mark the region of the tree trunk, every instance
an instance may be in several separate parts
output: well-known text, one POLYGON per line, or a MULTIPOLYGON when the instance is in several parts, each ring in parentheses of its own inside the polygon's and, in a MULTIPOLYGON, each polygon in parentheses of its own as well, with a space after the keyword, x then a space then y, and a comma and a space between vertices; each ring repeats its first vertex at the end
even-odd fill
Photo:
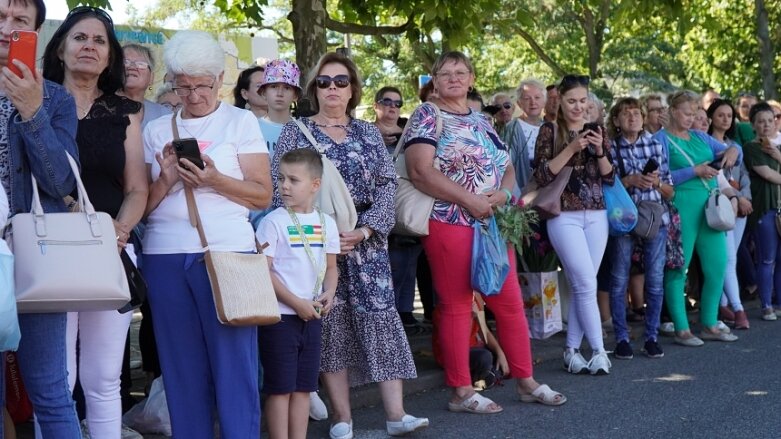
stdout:
POLYGON ((315 67, 320 57, 327 52, 326 27, 326 0, 292 0, 292 9, 288 16, 288 20, 292 23, 296 56, 296 62, 301 70, 302 76, 301 81, 302 87, 309 78, 310 70, 315 67))
POLYGON ((775 52, 769 34, 768 14, 764 0, 755 0, 755 12, 757 27, 756 36, 759 43, 760 53, 760 70, 765 99, 778 99, 778 93, 773 67, 775 56, 775 52))

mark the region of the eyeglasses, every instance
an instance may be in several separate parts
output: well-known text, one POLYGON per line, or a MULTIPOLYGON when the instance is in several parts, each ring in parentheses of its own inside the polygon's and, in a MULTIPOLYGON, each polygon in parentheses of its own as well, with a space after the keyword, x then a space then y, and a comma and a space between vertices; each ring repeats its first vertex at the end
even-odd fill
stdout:
POLYGON ((145 61, 135 61, 127 59, 124 59, 124 65, 127 69, 128 68, 134 67, 138 69, 148 69, 151 71, 151 64, 145 61))
POLYGON ((389 98, 384 98, 377 101, 378 104, 388 107, 394 106, 397 108, 401 108, 403 105, 403 100, 393 100, 389 98))
POLYGON ((315 78, 316 86, 321 89, 325 89, 330 88, 331 84, 335 84, 339 88, 347 88, 350 84, 350 79, 348 75, 337 75, 333 77, 325 75, 320 75, 315 78))
POLYGON ((463 81, 467 79, 471 72, 467 70, 461 70, 453 72, 438 72, 434 75, 448 81, 454 78, 459 81, 463 81))
POLYGON ((102 9, 90 6, 79 6, 73 9, 66 15, 65 21, 67 21, 71 18, 78 15, 89 13, 95 14, 98 18, 102 18, 106 20, 109 25, 113 28, 114 24, 112 19, 108 13, 102 9))
POLYGON ((565 75, 562 79, 559 86, 560 88, 565 87, 569 88, 575 85, 580 85, 586 87, 590 84, 590 77, 586 75, 565 75))
POLYGON ((182 106, 182 104, 181 103, 174 105, 168 102, 164 102, 159 105, 161 105, 170 110, 173 112, 175 112, 179 110, 182 106))
POLYGON ((666 111, 669 108, 665 106, 660 106, 662 107, 650 108, 648 109, 648 113, 653 113, 666 111))
POLYGON ((214 84, 210 85, 200 85, 193 87, 173 87, 172 89, 177 96, 184 97, 188 96, 193 92, 198 95, 203 96, 208 95, 214 87, 214 84))
POLYGON ((501 107, 507 110, 513 108, 513 104, 509 102, 504 102, 506 103, 501 104, 501 107))

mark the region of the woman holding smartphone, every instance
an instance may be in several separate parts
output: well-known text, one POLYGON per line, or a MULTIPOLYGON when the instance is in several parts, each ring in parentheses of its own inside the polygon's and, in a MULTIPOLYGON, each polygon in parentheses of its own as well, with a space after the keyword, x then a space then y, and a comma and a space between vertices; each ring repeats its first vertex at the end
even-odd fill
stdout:
POLYGON ((564 369, 571 373, 609 374, 611 364, 604 347, 601 322, 597 301, 597 273, 606 247, 608 236, 608 222, 602 184, 612 185, 614 181, 613 167, 610 157, 610 145, 602 127, 598 125, 586 125, 589 76, 566 75, 559 84, 558 91, 561 98, 556 123, 547 122, 541 126, 536 143, 534 176, 540 187, 551 184, 566 165, 573 168, 569 181, 561 196, 561 214, 546 223, 551 242, 561 261, 572 291, 572 302, 569 309, 568 329, 564 358, 564 369), (593 351, 591 360, 587 362, 579 351, 585 335, 593 351))
MULTIPOLYGON (((127 251, 132 260, 135 256, 133 246, 127 244, 131 232, 143 215, 148 189, 144 168, 139 111, 142 104, 115 94, 124 84, 124 69, 122 49, 115 35, 112 18, 102 9, 84 6, 73 9, 53 35, 44 53, 44 76, 48 79, 63 84, 76 101, 78 124, 77 139, 83 182, 96 209, 113 216, 119 251, 127 251)), ((121 417, 120 378, 126 335, 133 314, 110 311, 68 313, 67 339, 69 383, 72 390, 78 376, 85 395, 87 416, 86 421, 93 438, 115 438, 121 434, 122 424, 121 417), (77 367, 77 340, 79 353, 77 367)))
POLYGON ((672 93, 668 98, 670 118, 667 126, 655 134, 654 138, 665 147, 676 192, 673 202, 680 214, 681 239, 683 247, 684 263, 680 269, 666 269, 664 280, 665 302, 674 323, 676 344, 693 347, 704 345, 703 339, 729 342, 737 340, 736 336, 720 329, 717 320, 719 301, 722 294, 727 261, 726 233, 709 227, 705 218, 704 209, 711 191, 717 188, 716 176, 720 172, 709 164, 731 169, 741 158, 741 150, 735 145, 728 147, 701 131, 691 129, 699 104, 699 96, 691 91, 682 90, 672 93), (701 263, 704 281, 701 294, 700 317, 702 328, 699 338, 691 332, 686 312, 684 287, 687 270, 695 248, 699 255, 707 255, 707 263, 701 263))

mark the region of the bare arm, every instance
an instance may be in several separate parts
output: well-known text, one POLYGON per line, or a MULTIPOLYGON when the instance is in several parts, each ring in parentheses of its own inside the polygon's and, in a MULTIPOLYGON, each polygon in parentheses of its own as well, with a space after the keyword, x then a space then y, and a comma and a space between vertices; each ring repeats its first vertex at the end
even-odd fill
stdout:
POLYGON ((759 166, 753 166, 752 169, 761 177, 767 181, 774 184, 781 184, 781 174, 780 174, 766 165, 759 166))
POLYGON ((201 155, 205 165, 203 170, 199 169, 195 164, 186 159, 181 159, 180 163, 186 168, 178 168, 180 178, 186 183, 194 187, 211 187, 222 195, 234 202, 250 209, 265 209, 271 202, 271 183, 268 153, 263 153, 238 154, 239 165, 244 176, 244 180, 235 179, 219 172, 216 168, 212 159, 205 155, 201 155))
POLYGON ((118 233, 121 242, 126 242, 127 238, 121 232, 128 234, 143 216, 146 206, 149 190, 144 161, 140 127, 141 123, 140 113, 130 115, 130 123, 126 130, 126 137, 124 145, 126 159, 123 176, 124 199, 116 219, 121 229, 118 233))
MULTIPOLYGON (((276 296, 279 301, 295 310, 299 318, 305 321, 322 318, 317 310, 321 303, 311 300, 302 299, 291 292, 284 284, 275 273, 271 270, 270 275, 276 296)), ((273 268, 273 257, 267 256, 269 268, 273 268)))
POLYGON ((318 297, 318 301, 322 304, 322 308, 321 315, 327 315, 333 306, 333 300, 335 295, 338 282, 338 277, 337 258, 335 254, 327 254, 327 266, 325 276, 323 283, 323 293, 318 297))

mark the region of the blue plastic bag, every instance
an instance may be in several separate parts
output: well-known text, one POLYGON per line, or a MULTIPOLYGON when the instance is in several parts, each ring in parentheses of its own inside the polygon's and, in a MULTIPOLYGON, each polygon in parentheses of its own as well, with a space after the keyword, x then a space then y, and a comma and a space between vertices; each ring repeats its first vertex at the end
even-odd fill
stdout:
POLYGON ((16 351, 21 337, 18 321, 15 295, 14 288, 14 271, 13 264, 14 260, 10 252, 4 252, 7 248, 4 241, 0 240, 0 352, 9 351, 16 351))
POLYGON ((605 184, 602 185, 607 211, 610 235, 619 236, 627 234, 635 228, 638 220, 638 212, 635 204, 624 187, 617 174, 612 186, 605 184))
POLYGON ((486 225, 480 221, 475 221, 474 226, 471 268, 471 285, 473 289, 487 296, 499 293, 506 279, 510 267, 506 244, 499 231, 495 218, 492 216, 486 225))

